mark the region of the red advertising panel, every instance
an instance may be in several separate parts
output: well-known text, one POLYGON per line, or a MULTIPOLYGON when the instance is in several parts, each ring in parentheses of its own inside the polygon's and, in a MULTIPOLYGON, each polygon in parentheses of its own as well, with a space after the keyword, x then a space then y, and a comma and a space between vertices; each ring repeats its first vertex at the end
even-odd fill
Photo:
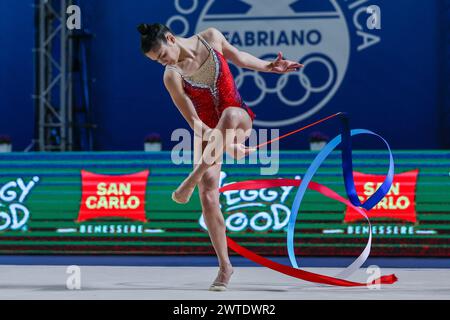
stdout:
MULTIPOLYGON (((367 213, 369 218, 390 218, 407 222, 417 222, 416 203, 416 193, 417 177, 420 170, 411 171, 395 175, 392 186, 388 194, 371 210, 367 213)), ((382 175, 362 174, 364 173, 354 172, 355 184, 358 196, 362 203, 375 193, 386 177, 382 175)), ((346 211, 344 222, 352 222, 358 220, 365 219, 353 209, 348 207, 346 211)))
POLYGON ((145 203, 146 188, 149 172, 148 170, 133 174, 123 175, 105 175, 97 174, 82 170, 82 201, 77 222, 81 222, 93 219, 108 217, 121 217, 139 221, 146 222, 145 203))

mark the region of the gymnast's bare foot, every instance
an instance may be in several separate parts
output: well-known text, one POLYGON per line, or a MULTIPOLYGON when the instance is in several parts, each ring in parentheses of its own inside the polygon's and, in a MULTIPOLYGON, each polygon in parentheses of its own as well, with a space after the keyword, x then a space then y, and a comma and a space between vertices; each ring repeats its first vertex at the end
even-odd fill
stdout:
POLYGON ((231 277, 234 272, 233 268, 231 264, 228 264, 224 266, 220 266, 218 274, 212 285, 210 286, 209 291, 226 291, 229 282, 231 277))
POLYGON ((193 179, 191 175, 183 181, 180 185, 172 194, 172 198, 176 203, 183 204, 188 203, 198 182, 197 182, 193 179))

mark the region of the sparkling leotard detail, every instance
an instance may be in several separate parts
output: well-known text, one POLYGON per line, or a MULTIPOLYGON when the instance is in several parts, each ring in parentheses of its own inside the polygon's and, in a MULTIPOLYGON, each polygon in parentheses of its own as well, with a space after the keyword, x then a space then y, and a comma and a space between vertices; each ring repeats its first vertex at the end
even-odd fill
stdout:
POLYGON ((243 101, 239 93, 228 64, 224 56, 219 52, 213 48, 199 35, 197 35, 200 40, 208 49, 210 53, 207 59, 197 71, 192 76, 185 76, 176 68, 169 66, 166 67, 174 70, 180 74, 183 80, 183 86, 186 93, 193 103, 200 119, 207 125, 212 128, 216 127, 222 113, 227 107, 240 107, 246 110, 253 121, 256 116, 252 111, 243 101))
POLYGON ((203 64, 193 75, 184 77, 186 81, 189 81, 190 83, 206 85, 213 89, 216 79, 215 78, 216 71, 216 67, 214 58, 211 52, 210 52, 207 59, 203 64))

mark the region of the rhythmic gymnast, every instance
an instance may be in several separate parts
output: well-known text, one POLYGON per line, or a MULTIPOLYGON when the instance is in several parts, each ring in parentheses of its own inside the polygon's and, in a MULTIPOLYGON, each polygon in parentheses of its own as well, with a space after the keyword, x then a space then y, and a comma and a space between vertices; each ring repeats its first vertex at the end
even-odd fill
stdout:
POLYGON ((189 38, 177 37, 166 25, 157 24, 139 24, 138 29, 141 35, 141 49, 148 58, 165 66, 164 83, 174 103, 195 133, 204 140, 200 147, 194 144, 194 169, 172 194, 172 198, 175 202, 183 204, 188 202, 196 186, 198 186, 203 215, 211 241, 219 261, 219 273, 210 288, 211 291, 225 291, 233 272, 228 252, 224 219, 219 204, 219 181, 221 169, 221 158, 224 151, 237 159, 244 157, 256 148, 247 148, 244 143, 250 134, 255 115, 249 107, 245 105, 238 91, 227 61, 229 60, 239 67, 257 71, 282 74, 296 71, 304 66, 296 62, 283 59, 281 51, 273 62, 265 61, 237 49, 228 42, 221 32, 214 28, 207 29, 189 38), (206 148, 220 151, 212 156, 205 152, 206 148), (229 139, 230 130, 237 133, 229 139), (246 133, 237 135, 238 131, 246 133), (211 138, 213 136, 223 139, 211 138))

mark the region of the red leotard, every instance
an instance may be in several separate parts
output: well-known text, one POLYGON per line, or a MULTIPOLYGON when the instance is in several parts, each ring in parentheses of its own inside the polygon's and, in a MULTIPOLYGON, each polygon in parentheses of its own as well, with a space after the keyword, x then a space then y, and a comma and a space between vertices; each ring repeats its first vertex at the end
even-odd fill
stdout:
MULTIPOLYGON (((208 85, 190 80, 182 75, 183 81, 183 85, 185 92, 194 104, 196 111, 200 119, 210 128, 215 128, 218 123, 223 111, 227 108, 232 107, 239 107, 246 110, 253 121, 256 116, 250 108, 245 103, 239 93, 228 64, 224 56, 219 52, 213 48, 198 34, 199 38, 210 51, 213 57, 215 66, 215 82, 212 88, 208 85)), ((176 68, 171 68, 175 70, 179 73, 176 68)))

